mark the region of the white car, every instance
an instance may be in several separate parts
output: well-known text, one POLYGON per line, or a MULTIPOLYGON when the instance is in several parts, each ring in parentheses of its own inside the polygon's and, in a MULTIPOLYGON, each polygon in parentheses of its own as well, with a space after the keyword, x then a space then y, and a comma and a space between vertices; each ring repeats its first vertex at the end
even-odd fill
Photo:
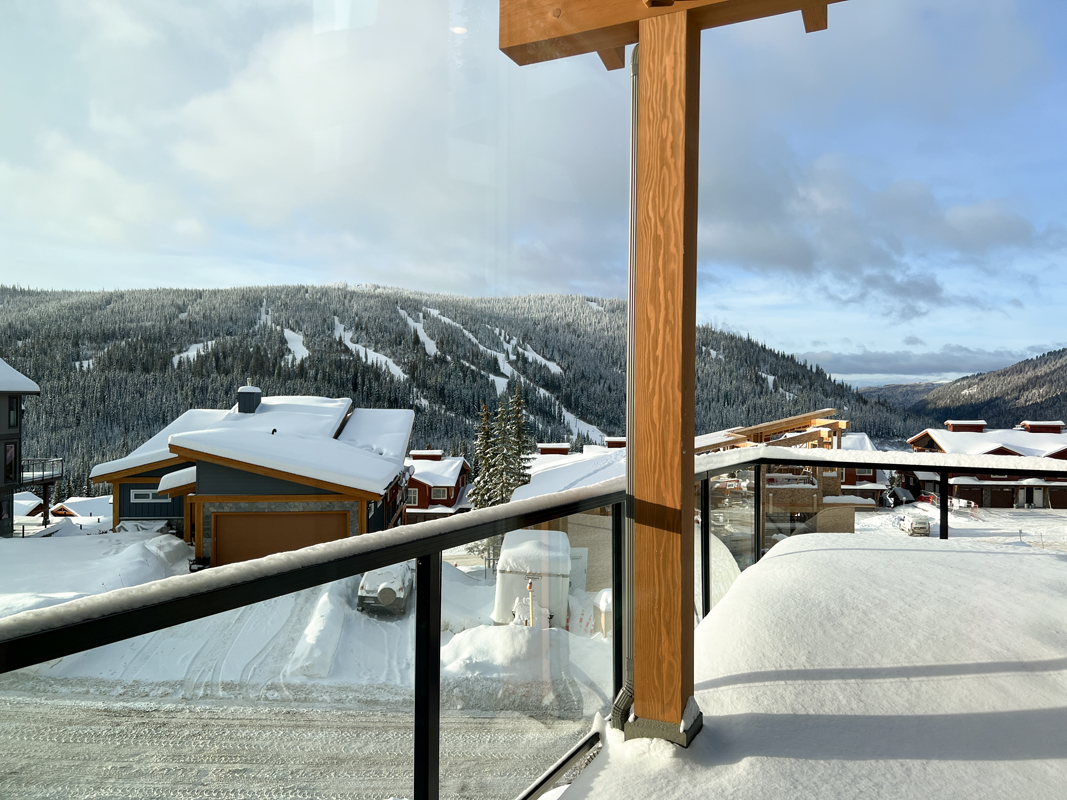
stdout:
POLYGON ((903 515, 899 519, 898 527, 912 536, 929 536, 931 529, 930 522, 928 518, 924 516, 903 515))
POLYGON ((413 592, 414 562, 402 562, 386 567, 369 571, 363 575, 358 589, 356 608, 358 612, 367 609, 387 610, 400 618, 406 614, 410 597, 413 592))

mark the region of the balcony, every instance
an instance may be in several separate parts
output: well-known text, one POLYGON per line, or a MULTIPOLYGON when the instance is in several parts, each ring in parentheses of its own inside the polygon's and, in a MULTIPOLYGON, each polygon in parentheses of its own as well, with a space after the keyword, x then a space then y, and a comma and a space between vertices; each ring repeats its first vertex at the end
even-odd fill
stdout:
POLYGON ((21 463, 21 486, 33 486, 53 484, 64 476, 63 458, 22 458, 21 463))
MULTIPOLYGON (((0 673, 6 731, 16 734, 20 718, 57 734, 71 725, 108 727, 79 745, 79 759, 42 752, 16 777, 25 791, 104 781, 133 796, 165 772, 173 785, 194 786, 208 773, 216 787, 255 793, 284 787, 424 798, 451 796, 535 798, 586 765, 606 742, 611 754, 630 746, 620 738, 626 715, 603 727, 626 684, 638 695, 647 677, 628 668, 635 645, 628 609, 641 586, 627 567, 625 482, 615 481, 81 598, 0 618, 0 673), (591 625, 571 598, 571 631, 559 624, 507 626, 498 606, 478 619, 460 599, 484 588, 447 562, 455 549, 518 530, 565 532, 585 549, 585 587, 600 590, 591 625), (409 560, 415 561, 414 617, 355 611, 356 576, 409 560), (114 779, 114 765, 133 758, 153 766, 114 779), (128 728, 116 745, 112 727, 117 719, 128 728), (284 622, 311 618, 307 629, 284 622)), ((865 741, 879 718, 822 717, 817 709, 791 717, 790 694, 775 690, 760 708, 731 712, 730 692, 756 692, 767 682, 816 696, 848 681, 1012 673, 987 659, 956 667, 884 666, 895 654, 878 650, 879 630, 917 622, 916 640, 952 634, 945 657, 966 633, 968 609, 983 597, 957 576, 1000 557, 933 540, 885 548, 877 537, 830 534, 791 538, 735 591, 730 585, 766 548, 760 484, 764 472, 782 467, 908 466, 959 473, 989 469, 988 459, 927 454, 794 450, 764 446, 699 456, 693 488, 692 616, 697 701, 708 718, 684 759, 717 781, 723 779, 717 747, 725 741, 730 758, 840 758, 841 738, 809 740, 799 731, 809 724, 835 726, 856 739, 857 760, 908 757, 936 744, 938 724, 954 736, 953 720, 939 720, 910 742, 905 717, 894 722, 895 740, 865 741), (725 476, 751 470, 757 490, 724 496, 725 476), (875 652, 882 660, 862 665, 833 662, 852 652, 860 660, 875 652), (883 626, 877 618, 887 594, 896 597, 883 626), (821 667, 813 662, 824 644, 833 657, 821 667), (870 640, 865 651, 853 647, 860 633, 870 640), (912 571, 895 596, 893 579, 912 571), (705 620, 725 597, 731 602, 705 620)), ((645 786, 612 756, 594 765, 573 791, 645 786)), ((548 571, 526 565, 513 609, 553 607, 548 571)), ((1063 475, 1067 467, 1042 459, 1010 459, 1013 471, 1063 475)), ((661 769, 664 750, 644 746, 644 769, 661 769)), ((966 761, 968 744, 956 742, 947 751, 966 761)), ((1021 662, 1018 672, 1061 669, 1021 662)), ((1033 744, 1029 734, 1013 747, 1033 744)))

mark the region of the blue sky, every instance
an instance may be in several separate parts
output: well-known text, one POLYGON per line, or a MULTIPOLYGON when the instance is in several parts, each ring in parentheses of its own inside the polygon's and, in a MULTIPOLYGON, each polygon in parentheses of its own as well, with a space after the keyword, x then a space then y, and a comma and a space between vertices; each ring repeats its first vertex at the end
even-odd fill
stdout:
MULTIPOLYGON (((0 7, 0 281, 41 287, 118 288, 344 281, 476 294, 559 292, 622 296, 625 286, 629 89, 626 71, 606 72, 594 55, 519 69, 496 50, 496 3, 449 0, 269 0, 187 4, 86 0, 46 3, 15 0, 0 7)), ((937 379, 990 370, 1067 344, 1058 316, 1067 299, 1067 192, 1067 44, 1067 4, 1054 0, 851 0, 831 6, 829 31, 805 35, 799 13, 705 33, 702 40, 699 320, 751 335, 778 349, 796 353, 857 384, 937 379)))

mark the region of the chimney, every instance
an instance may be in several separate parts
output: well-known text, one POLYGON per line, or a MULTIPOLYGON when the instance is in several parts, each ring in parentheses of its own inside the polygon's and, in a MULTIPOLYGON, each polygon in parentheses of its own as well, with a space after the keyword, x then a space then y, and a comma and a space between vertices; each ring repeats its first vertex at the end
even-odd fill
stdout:
POLYGON ((953 432, 963 432, 984 433, 987 424, 985 420, 948 420, 944 423, 948 431, 953 432))
POLYGON ((568 455, 570 451, 570 445, 566 442, 561 443, 537 443, 538 451, 540 455, 568 455))
POLYGON ((413 450, 409 452, 409 456, 414 460, 442 461, 443 455, 443 450, 437 449, 428 449, 426 450, 413 450))
POLYGON ((249 385, 241 387, 238 391, 238 413, 244 413, 251 414, 255 412, 260 404, 262 396, 261 390, 257 387, 249 385))
POLYGON ((1042 433, 1063 434, 1064 421, 1037 421, 1025 420, 1020 424, 1028 433, 1042 433))
POLYGON ((608 449, 620 449, 626 447, 626 437, 605 437, 605 444, 608 449))

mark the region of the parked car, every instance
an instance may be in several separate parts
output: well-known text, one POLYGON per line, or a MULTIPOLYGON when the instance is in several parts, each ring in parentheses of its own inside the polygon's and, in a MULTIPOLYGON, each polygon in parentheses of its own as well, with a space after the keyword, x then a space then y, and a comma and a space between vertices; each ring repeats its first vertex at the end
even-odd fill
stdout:
POLYGON ((924 516, 917 516, 908 514, 901 517, 897 527, 914 536, 929 536, 931 529, 930 522, 928 518, 924 516))
POLYGON ((369 571, 363 575, 358 589, 356 608, 358 612, 371 609, 388 611, 400 617, 406 614, 413 587, 414 566, 412 562, 402 562, 383 568, 369 571))

